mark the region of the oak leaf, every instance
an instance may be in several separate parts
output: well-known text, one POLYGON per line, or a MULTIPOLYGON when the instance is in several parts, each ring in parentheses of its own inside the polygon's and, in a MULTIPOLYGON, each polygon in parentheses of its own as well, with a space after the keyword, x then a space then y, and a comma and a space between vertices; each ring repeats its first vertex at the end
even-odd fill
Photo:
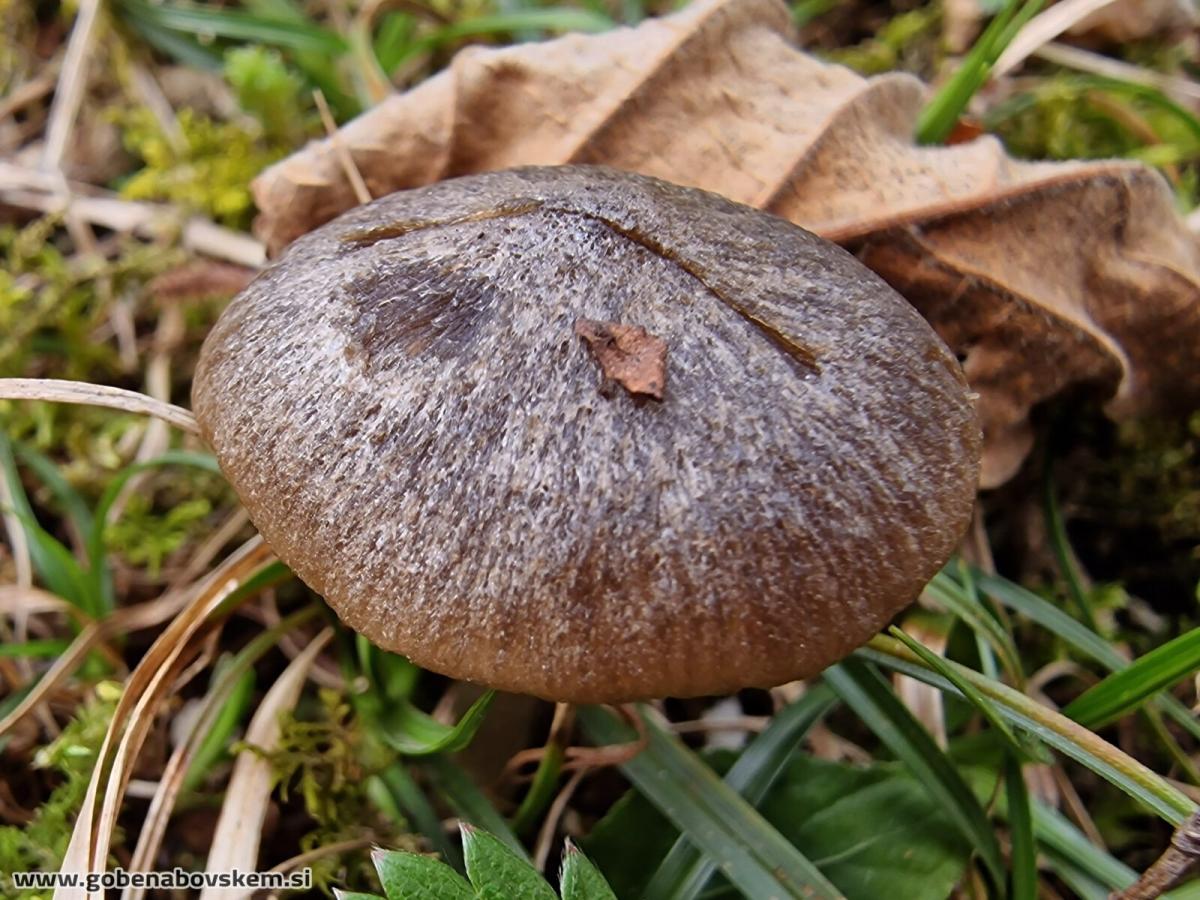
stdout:
POLYGON ((854 251, 919 309, 960 357, 978 400, 985 431, 984 487, 998 485, 1014 474, 1032 444, 1030 409, 1062 392, 1086 386, 1108 398, 1110 413, 1122 415, 1200 399, 1200 246, 1176 212, 1165 180, 1141 164, 1123 161, 1041 163, 1012 160, 990 136, 949 147, 916 147, 911 134, 929 91, 913 76, 893 73, 869 79, 804 54, 791 45, 789 12, 778 0, 699 0, 677 14, 595 36, 570 35, 540 44, 462 50, 447 69, 404 94, 391 97, 323 142, 315 143, 264 172, 254 184, 262 236, 274 250, 358 202, 346 174, 351 158, 374 196, 455 176, 526 164, 592 163, 609 165, 703 188, 780 215, 854 251))

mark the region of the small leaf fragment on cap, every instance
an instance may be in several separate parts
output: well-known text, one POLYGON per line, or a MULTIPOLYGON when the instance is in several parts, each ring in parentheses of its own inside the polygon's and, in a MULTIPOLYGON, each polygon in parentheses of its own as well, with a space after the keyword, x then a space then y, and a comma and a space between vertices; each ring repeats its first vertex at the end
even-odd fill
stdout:
POLYGON ((574 332, 585 341, 600 367, 605 380, 617 382, 633 395, 644 395, 662 401, 666 377, 666 359, 667 345, 665 341, 650 334, 642 327, 579 318, 574 325, 574 332))

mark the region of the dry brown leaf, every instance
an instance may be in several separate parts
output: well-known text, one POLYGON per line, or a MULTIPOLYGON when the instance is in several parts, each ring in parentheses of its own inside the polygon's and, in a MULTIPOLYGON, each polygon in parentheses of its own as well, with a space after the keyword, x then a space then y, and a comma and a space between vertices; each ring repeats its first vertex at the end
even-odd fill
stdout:
POLYGON ((779 214, 858 253, 921 310, 961 358, 978 399, 987 439, 982 484, 997 485, 1013 474, 1033 443, 1028 417, 1033 406, 1082 383, 1112 396, 1111 411, 1118 415, 1200 397, 1200 250, 1176 212, 1162 177, 1140 164, 1125 162, 1028 163, 1010 159, 989 136, 952 147, 917 147, 911 137, 927 88, 912 76, 893 74, 867 79, 799 52, 789 42, 789 15, 779 0, 700 0, 678 14, 596 36, 572 35, 543 44, 461 51, 448 69, 406 93, 390 98, 337 133, 341 159, 330 140, 316 143, 264 172, 254 184, 262 235, 273 250, 357 203, 341 164, 347 151, 374 196, 455 176, 524 164, 601 163, 704 188, 779 214))

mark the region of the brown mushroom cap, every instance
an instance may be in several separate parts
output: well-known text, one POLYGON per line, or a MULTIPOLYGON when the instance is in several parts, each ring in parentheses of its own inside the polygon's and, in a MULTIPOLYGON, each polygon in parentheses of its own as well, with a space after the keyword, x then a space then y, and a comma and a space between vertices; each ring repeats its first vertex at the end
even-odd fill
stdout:
POLYGON ((601 168, 548 166, 467 177, 395 194, 356 209, 302 238, 231 303, 205 342, 194 386, 194 410, 228 477, 271 547, 354 628, 431 670, 496 687, 557 700, 589 702, 723 693, 812 675, 855 649, 911 600, 951 554, 969 519, 978 475, 980 430, 958 363, 916 311, 846 252, 785 221, 697 190, 601 168), (607 322, 642 330, 666 343, 666 382, 661 401, 604 379, 593 332, 607 322))

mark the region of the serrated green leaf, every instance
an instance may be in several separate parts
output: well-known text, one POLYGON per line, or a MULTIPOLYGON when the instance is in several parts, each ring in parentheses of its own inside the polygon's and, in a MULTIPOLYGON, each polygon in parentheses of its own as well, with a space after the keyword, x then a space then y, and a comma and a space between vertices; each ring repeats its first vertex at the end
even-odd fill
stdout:
POLYGON ((446 864, 434 858, 402 851, 378 851, 373 854, 373 862, 388 900, 475 900, 476 895, 470 884, 446 864))
POLYGON ((519 857, 499 840, 483 830, 463 823, 462 828, 464 855, 467 874, 480 900, 558 900, 552 888, 527 861, 519 857))
POLYGON ((384 898, 369 893, 345 891, 335 888, 333 889, 335 900, 384 900, 384 898))
POLYGON ((563 900, 616 900, 616 897, 608 883, 595 866, 574 843, 568 840, 565 849, 560 878, 560 889, 563 900))

